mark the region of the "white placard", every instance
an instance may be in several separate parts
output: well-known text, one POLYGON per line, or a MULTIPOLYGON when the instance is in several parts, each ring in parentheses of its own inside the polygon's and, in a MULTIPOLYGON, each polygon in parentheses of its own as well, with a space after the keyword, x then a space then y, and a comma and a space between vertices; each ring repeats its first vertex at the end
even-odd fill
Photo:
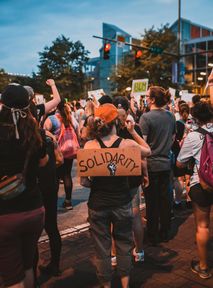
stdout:
POLYGON ((188 90, 182 90, 179 92, 179 96, 183 96, 181 95, 186 94, 188 93, 188 90))
POLYGON ((35 95, 36 103, 37 105, 44 104, 45 103, 45 99, 43 95, 37 94, 35 95))
POLYGON ((132 90, 131 94, 136 97, 138 95, 146 95, 146 91, 148 90, 148 79, 136 79, 138 80, 133 80, 132 85, 132 90))
POLYGON ((95 97, 97 101, 98 100, 104 95, 105 95, 104 90, 102 89, 98 89, 96 90, 88 91, 88 98, 92 98, 95 97))
POLYGON ((193 102, 192 101, 192 97, 196 94, 190 93, 183 93, 181 97, 181 100, 183 100, 187 103, 193 102))
POLYGON ((140 107, 141 95, 142 94, 136 94, 138 95, 134 95, 134 98, 137 103, 138 107, 140 107))
POLYGON ((175 99, 176 89, 169 87, 169 91, 171 95, 171 100, 174 100, 175 99))

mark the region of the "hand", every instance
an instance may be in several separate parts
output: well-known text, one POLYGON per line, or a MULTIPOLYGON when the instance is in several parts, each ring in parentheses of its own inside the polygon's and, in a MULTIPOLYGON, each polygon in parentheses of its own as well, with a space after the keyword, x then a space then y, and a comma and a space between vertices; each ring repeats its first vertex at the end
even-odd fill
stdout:
POLYGON ((46 82, 47 85, 50 86, 50 87, 55 85, 55 81, 52 79, 48 79, 46 82))
POLYGON ((149 185, 149 179, 148 174, 146 177, 144 174, 142 181, 141 185, 142 185, 143 188, 147 188, 149 185))
POLYGON ((129 121, 128 119, 125 123, 125 127, 126 126, 129 133, 132 134, 134 132, 135 122, 129 119, 129 121))

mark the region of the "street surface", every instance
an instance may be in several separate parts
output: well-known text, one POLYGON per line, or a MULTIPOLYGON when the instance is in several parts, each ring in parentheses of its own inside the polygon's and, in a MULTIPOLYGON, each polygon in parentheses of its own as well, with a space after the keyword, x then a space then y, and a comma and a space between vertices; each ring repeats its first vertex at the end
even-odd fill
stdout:
MULTIPOLYGON (((157 247, 150 247, 145 244, 145 263, 134 264, 131 276, 130 288, 177 288, 190 288, 213 287, 213 278, 206 280, 201 279, 190 270, 190 261, 197 258, 197 253, 195 241, 194 222, 192 211, 186 210, 176 212, 172 225, 171 240, 167 243, 163 243, 157 247)), ((100 287, 96 276, 94 262, 94 249, 92 241, 89 234, 87 219, 87 207, 86 203, 89 194, 89 190, 80 186, 78 177, 74 177, 73 201, 74 209, 71 211, 66 211, 60 207, 64 197, 63 185, 60 185, 58 210, 59 208, 58 221, 62 238, 61 269, 63 273, 60 277, 48 277, 40 274, 39 281, 41 288, 95 288, 100 287)), ((40 240, 39 248, 40 254, 40 263, 48 263, 49 255, 49 244, 44 233, 40 240)), ((213 231, 211 231, 211 240, 209 244, 209 266, 213 268, 213 231)), ((121 287, 116 272, 114 268, 112 288, 117 288, 121 287)), ((213 212, 210 217, 213 223, 213 212)), ((75 175, 75 169, 73 169, 73 175, 75 175)))

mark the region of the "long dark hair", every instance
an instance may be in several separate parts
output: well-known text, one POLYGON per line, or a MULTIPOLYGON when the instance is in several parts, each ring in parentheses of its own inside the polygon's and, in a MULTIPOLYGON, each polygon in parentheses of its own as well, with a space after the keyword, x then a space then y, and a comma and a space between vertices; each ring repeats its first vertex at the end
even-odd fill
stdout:
POLYGON ((71 113, 69 109, 68 104, 63 100, 58 104, 57 108, 61 116, 63 124, 64 124, 66 128, 67 127, 70 125, 72 125, 73 128, 73 123, 71 113))
MULTIPOLYGON (((31 149, 31 151, 37 151, 39 147, 41 147, 42 143, 42 140, 37 123, 33 117, 29 109, 25 109, 26 116, 25 118, 19 117, 18 121, 17 122, 17 127, 19 136, 19 140, 21 144, 25 150, 31 149)), ((1 123, 0 127, 3 131, 2 137, 5 137, 2 139, 9 140, 15 140, 16 138, 15 126, 13 120, 11 110, 6 107, 3 104, 0 114, 0 123, 1 123)))

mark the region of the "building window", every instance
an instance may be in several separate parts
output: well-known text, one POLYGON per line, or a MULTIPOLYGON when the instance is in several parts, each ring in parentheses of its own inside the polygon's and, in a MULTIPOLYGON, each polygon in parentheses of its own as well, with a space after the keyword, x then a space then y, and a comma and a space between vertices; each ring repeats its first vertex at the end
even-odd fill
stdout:
POLYGON ((200 27, 192 25, 191 28, 191 37, 192 39, 197 38, 201 37, 200 36, 200 27))
MULTIPOLYGON (((206 59, 206 53, 199 53, 201 54, 197 54, 196 57, 197 68, 205 68, 207 66, 206 59)), ((197 43, 197 47, 196 52, 205 52, 206 50, 206 42, 199 42, 201 43, 197 43)))
POLYGON ((188 44, 186 45, 185 46, 185 53, 191 53, 195 52, 195 45, 193 44, 188 44))
POLYGON ((206 29, 202 29, 202 37, 205 37, 210 36, 210 31, 206 29))

